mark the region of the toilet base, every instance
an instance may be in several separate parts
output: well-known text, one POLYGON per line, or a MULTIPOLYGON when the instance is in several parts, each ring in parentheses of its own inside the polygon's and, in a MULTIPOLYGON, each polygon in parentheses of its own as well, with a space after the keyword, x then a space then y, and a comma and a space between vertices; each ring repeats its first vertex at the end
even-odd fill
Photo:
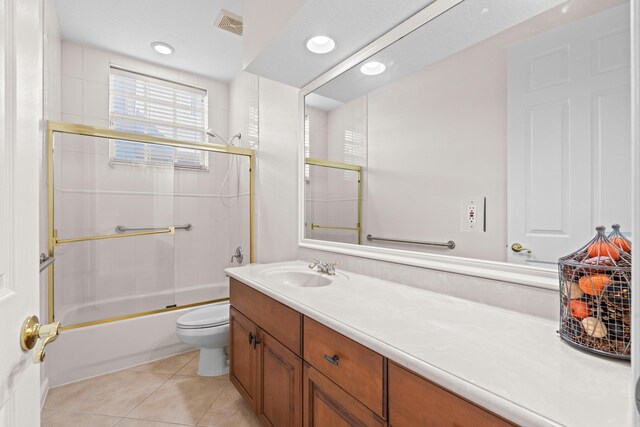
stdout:
POLYGON ((201 348, 199 358, 197 374, 200 376, 218 376, 223 375, 229 372, 229 369, 226 352, 224 347, 218 348, 201 348))

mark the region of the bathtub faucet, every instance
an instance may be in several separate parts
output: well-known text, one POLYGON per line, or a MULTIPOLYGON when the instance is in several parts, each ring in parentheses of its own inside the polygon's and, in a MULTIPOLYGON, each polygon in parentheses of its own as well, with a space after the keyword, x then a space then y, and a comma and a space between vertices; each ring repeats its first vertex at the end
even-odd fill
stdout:
POLYGON ((231 257, 231 258, 230 262, 233 263, 235 258, 237 260, 238 264, 242 264, 243 262, 244 257, 243 252, 241 247, 239 246, 231 257))

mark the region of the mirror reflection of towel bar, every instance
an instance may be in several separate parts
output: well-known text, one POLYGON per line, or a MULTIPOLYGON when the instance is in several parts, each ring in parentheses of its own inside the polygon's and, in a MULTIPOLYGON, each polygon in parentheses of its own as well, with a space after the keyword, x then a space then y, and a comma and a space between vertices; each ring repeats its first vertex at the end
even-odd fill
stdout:
POLYGON ((312 223, 311 225, 311 229, 313 230, 318 229, 334 229, 345 230, 358 231, 361 229, 358 227, 353 227, 333 226, 325 226, 312 223))
POLYGON ((454 249, 456 245, 454 241, 442 242, 437 242, 417 241, 409 240, 393 239, 389 238, 373 237, 370 233, 366 236, 368 241, 381 241, 403 243, 421 245, 435 246, 442 247, 446 247, 450 249, 454 249))
MULTIPOLYGON (((164 228, 144 227, 128 227, 121 225, 116 225, 115 230, 119 233, 123 233, 133 231, 159 230, 161 230, 164 228)), ((188 224, 180 226, 174 226, 173 228, 176 230, 183 229, 181 230, 189 231, 193 228, 192 224, 188 223, 188 224)))

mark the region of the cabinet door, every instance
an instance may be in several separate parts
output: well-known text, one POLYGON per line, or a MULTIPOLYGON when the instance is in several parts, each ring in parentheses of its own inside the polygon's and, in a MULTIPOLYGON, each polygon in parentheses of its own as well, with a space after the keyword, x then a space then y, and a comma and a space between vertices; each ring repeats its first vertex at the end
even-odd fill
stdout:
POLYGON ((411 372, 393 363, 389 363, 388 376, 389 421, 391 426, 396 427, 431 426, 456 427, 513 427, 511 423, 479 407, 411 372))
POLYGON ((259 332, 259 388, 258 415, 263 425, 278 427, 299 427, 302 423, 302 360, 274 338, 263 331, 259 332))
POLYGON ((305 363, 303 385, 303 421, 305 427, 323 427, 330 426, 334 427, 367 426, 385 426, 386 422, 318 371, 305 363))
POLYGON ((258 352, 253 344, 257 334, 257 328, 255 324, 232 307, 230 310, 230 379, 236 388, 255 412, 257 408, 258 378, 258 352))

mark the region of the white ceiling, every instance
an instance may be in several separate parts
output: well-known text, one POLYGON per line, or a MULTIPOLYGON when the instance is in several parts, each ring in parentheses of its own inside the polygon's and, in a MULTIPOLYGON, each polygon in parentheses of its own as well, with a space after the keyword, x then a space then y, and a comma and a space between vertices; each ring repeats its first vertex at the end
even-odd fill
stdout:
MULTIPOLYGON (((250 72, 296 87, 301 87, 326 71, 418 11, 430 4, 432 0, 307 0, 273 40, 267 45, 245 69, 250 72), (316 35, 328 35, 336 41, 336 48, 330 53, 319 55, 309 52, 305 46, 307 40, 316 35)), ((278 2, 271 0, 276 8, 278 2)))
POLYGON ((221 30, 214 26, 214 22, 222 8, 238 15, 242 15, 243 0, 54 0, 63 39, 86 45, 111 51, 223 81, 229 81, 242 70, 242 37, 221 30), (174 54, 167 56, 156 53, 150 46, 152 41, 162 41, 176 48, 174 54))

